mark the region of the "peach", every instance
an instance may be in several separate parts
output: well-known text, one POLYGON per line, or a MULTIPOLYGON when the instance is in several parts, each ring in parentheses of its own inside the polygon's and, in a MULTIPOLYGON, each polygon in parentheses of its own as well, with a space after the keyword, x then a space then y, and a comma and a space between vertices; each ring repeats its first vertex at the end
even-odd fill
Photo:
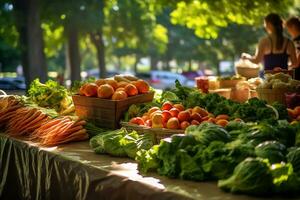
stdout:
POLYGON ((194 114, 195 112, 200 114, 202 118, 203 117, 204 117, 208 115, 208 113, 205 109, 198 106, 195 106, 192 111, 194 114))
POLYGON ((112 96, 112 100, 122 100, 127 98, 127 93, 124 91, 115 91, 113 95, 112 96))
POLYGON ((143 80, 139 79, 139 80, 133 82, 133 83, 136 87, 138 89, 138 93, 143 94, 149 92, 149 88, 150 88, 148 83, 143 80))
POLYGON ((166 122, 172 117, 172 114, 167 110, 163 110, 162 113, 163 117, 163 121, 166 122))
POLYGON ((178 119, 175 117, 173 117, 169 119, 167 123, 167 128, 170 129, 179 129, 180 128, 180 124, 178 119))
POLYGON ((136 118, 132 118, 129 122, 134 124, 141 125, 145 125, 145 124, 144 120, 140 117, 134 117, 136 118))
POLYGON ((203 121, 202 120, 202 118, 200 114, 198 113, 193 113, 191 116, 192 121, 193 120, 197 120, 199 122, 203 121))
POLYGON ((97 81, 95 82, 98 87, 102 85, 106 84, 106 80, 104 79, 97 79, 99 80, 95 80, 97 81))
POLYGON ((183 121, 182 123, 181 121, 180 128, 184 130, 189 126, 190 126, 190 123, 186 121, 183 121))
POLYGON ((189 121, 191 116, 189 112, 187 111, 182 111, 178 113, 178 116, 177 116, 180 122, 187 121, 189 121))
POLYGON ((151 118, 152 124, 152 128, 163 128, 163 117, 161 113, 153 113, 152 117, 151 118))
POLYGON ((110 85, 116 90, 118 87, 118 82, 112 79, 106 79, 106 83, 110 85))
POLYGON ((200 123, 200 122, 196 120, 192 120, 191 123, 191 125, 199 125, 200 123))
POLYGON ((117 83, 119 89, 120 88, 124 88, 130 83, 123 81, 117 83))
POLYGON ((184 111, 185 109, 183 105, 181 104, 174 104, 173 107, 176 108, 180 111, 184 111))
POLYGON ((129 97, 130 96, 134 96, 138 94, 138 91, 136 87, 132 84, 128 84, 125 86, 125 90, 129 97))
POLYGON ((167 101, 168 102, 163 103, 162 108, 162 110, 169 110, 173 108, 173 104, 171 102, 167 101))
POLYGON ((83 91, 86 97, 87 96, 92 97, 97 96, 97 94, 98 86, 94 83, 87 83, 86 85, 85 83, 84 91, 83 91))
POLYGON ((79 95, 81 95, 85 96, 84 92, 85 88, 87 85, 88 84, 84 84, 80 87, 79 91, 79 95))
POLYGON ((148 111, 148 115, 152 115, 150 114, 156 111, 161 109, 160 108, 155 106, 155 107, 150 108, 148 111))
POLYGON ((114 90, 113 87, 108 84, 103 84, 105 85, 101 85, 100 88, 99 86, 97 91, 98 97, 103 98, 107 98, 105 99, 112 98, 110 97, 114 94, 114 90))
POLYGON ((223 127, 227 126, 228 122, 226 119, 220 119, 216 121, 216 124, 222 126, 223 127))
POLYGON ((152 121, 149 119, 145 121, 145 125, 149 127, 152 127, 152 121))
POLYGON ((172 108, 172 110, 171 108, 169 112, 171 113, 172 117, 177 117, 179 113, 179 110, 176 108, 172 108))

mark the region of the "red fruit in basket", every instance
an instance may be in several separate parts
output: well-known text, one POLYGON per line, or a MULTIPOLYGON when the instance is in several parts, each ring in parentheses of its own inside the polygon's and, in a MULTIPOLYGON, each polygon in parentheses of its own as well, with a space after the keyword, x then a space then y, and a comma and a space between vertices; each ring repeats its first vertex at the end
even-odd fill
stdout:
POLYGON ((167 123, 167 128, 170 129, 179 129, 180 128, 180 124, 178 119, 175 117, 173 117, 169 119, 167 123))
POLYGON ((163 118, 163 122, 166 122, 172 117, 171 113, 167 110, 163 110, 162 112, 163 118))
POLYGON ((108 84, 103 84, 105 85, 100 85, 102 86, 98 87, 98 92, 97 90, 98 96, 98 97, 102 98, 107 99, 111 98, 114 93, 114 91, 113 87, 108 84))
POLYGON ((198 106, 195 106, 192 111, 194 114, 195 112, 198 113, 203 117, 207 116, 208 114, 208 113, 205 109, 198 106))
POLYGON ((172 110, 171 108, 169 112, 171 113, 172 117, 177 117, 179 113, 179 110, 176 108, 172 108, 172 110))
POLYGON ((178 113, 178 116, 177 116, 180 122, 187 121, 189 121, 191 117, 190 113, 187 111, 182 111, 178 113))
POLYGON ((199 125, 200 123, 200 122, 196 120, 192 120, 191 123, 191 125, 199 125))
POLYGON ((189 126, 190 126, 190 123, 186 121, 183 121, 182 123, 181 121, 180 128, 184 130, 189 126))
POLYGON ((120 91, 115 91, 113 95, 112 96, 112 100, 122 100, 127 98, 127 93, 124 91, 122 91, 118 90, 120 91))
POLYGON ((216 124, 222 126, 223 127, 227 126, 228 122, 226 119, 220 119, 216 121, 216 124))
POLYGON ((193 113, 191 116, 192 121, 193 120, 197 120, 199 122, 203 121, 202 120, 202 118, 200 114, 198 113, 193 113))
POLYGON ((184 111, 185 109, 183 105, 181 104, 174 104, 173 107, 176 108, 180 111, 184 111))
POLYGON ((149 115, 148 114, 144 114, 142 117, 142 118, 145 122, 150 119, 149 115))
POLYGON ((149 88, 150 88, 148 83, 145 81, 141 79, 138 80, 133 82, 133 83, 136 87, 137 88, 139 93, 142 94, 149 92, 149 88))
POLYGON ((133 118, 128 122, 135 124, 140 125, 145 125, 145 124, 144 120, 140 117, 135 117, 133 118))
POLYGON ((193 112, 191 111, 194 109, 190 108, 185 110, 188 111, 190 114, 191 116, 193 112))
POLYGON ((94 83, 87 83, 84 88, 84 91, 83 91, 86 97, 87 96, 92 97, 97 96, 97 94, 98 86, 94 83))
POLYGON ((152 124, 152 128, 163 128, 163 117, 161 113, 153 113, 152 118, 151 116, 152 124))
POLYGON ((138 90, 133 84, 129 84, 125 86, 125 90, 129 97, 130 96, 134 96, 138 94, 138 90))
POLYGON ((162 110, 169 110, 173 108, 173 104, 171 102, 167 101, 168 102, 163 103, 162 108, 162 110))
POLYGON ((102 85, 106 84, 106 80, 104 79, 99 79, 95 82, 98 87, 102 85))
POLYGON ((216 123, 216 119, 212 117, 211 117, 206 121, 212 123, 216 123))
POLYGON ((155 106, 156 107, 152 107, 148 110, 148 114, 149 116, 154 112, 160 110, 160 108, 155 106))

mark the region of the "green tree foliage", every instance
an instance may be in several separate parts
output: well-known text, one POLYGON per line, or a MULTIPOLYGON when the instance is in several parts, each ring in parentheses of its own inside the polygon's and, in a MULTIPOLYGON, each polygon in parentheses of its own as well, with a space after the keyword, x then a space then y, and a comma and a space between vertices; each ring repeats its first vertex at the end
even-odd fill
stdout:
POLYGON ((230 23, 255 25, 256 24, 261 24, 263 16, 270 12, 277 12, 281 13, 294 3, 292 0, 278 1, 280 0, 268 0, 264 1, 256 0, 249 1, 239 0, 238 1, 222 0, 211 1, 205 0, 198 0, 196 1, 192 1, 188 3, 182 1, 178 3, 176 9, 171 13, 172 23, 177 24, 185 25, 189 28, 194 29, 197 36, 204 38, 217 38, 219 31, 221 27, 227 27, 230 23))

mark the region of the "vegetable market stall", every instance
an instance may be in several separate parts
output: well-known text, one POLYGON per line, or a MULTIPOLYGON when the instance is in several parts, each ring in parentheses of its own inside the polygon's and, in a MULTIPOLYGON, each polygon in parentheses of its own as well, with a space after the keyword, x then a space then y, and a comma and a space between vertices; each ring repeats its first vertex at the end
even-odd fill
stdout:
POLYGON ((88 142, 80 142, 48 148, 41 147, 34 143, 27 141, 23 141, 22 138, 13 138, 4 134, 0 134, 0 195, 1 199, 94 199, 98 198, 107 199, 211 199, 237 199, 241 200, 262 199, 243 195, 234 195, 221 191, 217 186, 215 182, 198 182, 178 180, 166 178, 153 173, 149 173, 145 176, 139 174, 136 163, 132 159, 112 157, 105 155, 96 155, 89 146, 88 142))

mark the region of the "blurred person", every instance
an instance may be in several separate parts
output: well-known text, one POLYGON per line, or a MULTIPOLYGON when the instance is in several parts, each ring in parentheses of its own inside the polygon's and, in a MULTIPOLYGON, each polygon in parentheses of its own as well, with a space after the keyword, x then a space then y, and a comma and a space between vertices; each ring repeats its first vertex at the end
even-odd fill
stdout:
POLYGON ((300 80, 300 19, 297 17, 292 17, 288 19, 285 24, 287 29, 287 30, 291 36, 293 40, 294 44, 296 48, 297 66, 296 64, 295 73, 295 79, 300 80))
POLYGON ((290 67, 296 67, 297 61, 295 49, 293 42, 283 35, 283 22, 281 18, 278 14, 271 13, 267 15, 264 19, 264 27, 268 35, 260 40, 254 56, 248 54, 242 53, 242 59, 247 59, 252 62, 257 64, 263 62, 264 66, 264 70, 279 70, 283 69, 287 70, 290 67), (288 64, 289 58, 292 63, 289 67, 288 64))

